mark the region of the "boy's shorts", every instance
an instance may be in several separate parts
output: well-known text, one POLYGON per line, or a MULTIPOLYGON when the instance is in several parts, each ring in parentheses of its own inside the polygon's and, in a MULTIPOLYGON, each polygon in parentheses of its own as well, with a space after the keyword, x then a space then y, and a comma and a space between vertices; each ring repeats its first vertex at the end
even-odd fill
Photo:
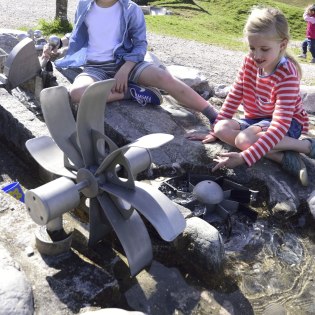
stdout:
MULTIPOLYGON (((87 75, 92 77, 98 81, 106 80, 113 78, 120 68, 125 62, 118 63, 118 65, 115 61, 99 62, 91 61, 87 61, 83 68, 83 71, 77 76, 82 76, 87 75)), ((148 67, 153 65, 153 63, 143 61, 138 63, 137 63, 131 71, 129 75, 129 81, 137 83, 140 75, 144 69, 148 67)))
MULTIPOLYGON (((243 118, 245 119, 232 119, 238 122, 240 126, 240 130, 244 130, 249 127, 252 126, 257 126, 261 127, 262 131, 265 132, 269 127, 272 119, 270 118, 265 118, 249 119, 243 118)), ((293 138, 297 139, 301 136, 302 130, 302 125, 299 123, 293 118, 289 129, 286 135, 293 138)))

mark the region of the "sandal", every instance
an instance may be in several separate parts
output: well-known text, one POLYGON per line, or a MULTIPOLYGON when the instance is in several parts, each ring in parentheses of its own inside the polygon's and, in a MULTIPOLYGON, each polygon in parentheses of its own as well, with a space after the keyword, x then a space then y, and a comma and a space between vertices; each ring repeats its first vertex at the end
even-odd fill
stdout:
POLYGON ((282 165, 282 169, 294 176, 299 178, 300 182, 303 186, 307 186, 308 184, 308 176, 305 164, 304 163, 301 158, 300 154, 294 151, 283 151, 284 154, 281 165, 282 165))
POLYGON ((305 154, 309 157, 313 159, 315 159, 315 139, 311 138, 306 138, 302 140, 308 140, 311 144, 311 149, 309 154, 305 154))

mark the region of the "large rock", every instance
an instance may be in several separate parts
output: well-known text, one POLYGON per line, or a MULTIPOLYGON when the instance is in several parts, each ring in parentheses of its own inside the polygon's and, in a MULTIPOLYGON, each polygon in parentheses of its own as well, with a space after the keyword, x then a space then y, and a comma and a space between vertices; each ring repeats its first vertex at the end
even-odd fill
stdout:
POLYGON ((33 313, 34 311, 33 294, 31 285, 24 272, 13 259, 8 251, 0 244, 0 279, 1 277, 0 286, 0 306, 1 304, 0 313, 2 315, 28 315, 33 313))
POLYGON ((302 101, 303 99, 304 109, 310 114, 314 114, 315 112, 315 87, 313 86, 309 86, 301 85, 300 89, 301 93, 302 101))

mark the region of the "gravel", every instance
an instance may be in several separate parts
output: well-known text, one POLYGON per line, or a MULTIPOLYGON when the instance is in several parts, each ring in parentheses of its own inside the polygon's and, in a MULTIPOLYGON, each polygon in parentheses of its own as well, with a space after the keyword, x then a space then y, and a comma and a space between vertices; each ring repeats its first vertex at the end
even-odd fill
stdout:
MULTIPOLYGON (((203 44, 193 41, 180 39, 168 36, 165 36, 149 33, 148 36, 149 49, 166 65, 180 65, 197 69, 208 78, 209 82, 217 85, 221 84, 226 85, 232 84, 234 80, 241 63, 245 52, 227 50, 216 46, 203 44)), ((38 22, 39 19, 52 20, 55 14, 55 0, 30 0, 26 1, 14 0, 0 0, 0 13, 1 27, 15 29, 23 27, 28 28, 34 28, 38 22)), ((315 80, 315 64, 313 65, 302 63, 303 77, 302 83, 308 85, 312 84, 315 80)), ((68 0, 68 16, 70 21, 73 22, 77 0, 68 0)), ((294 46, 299 45, 299 43, 293 43, 294 46)))

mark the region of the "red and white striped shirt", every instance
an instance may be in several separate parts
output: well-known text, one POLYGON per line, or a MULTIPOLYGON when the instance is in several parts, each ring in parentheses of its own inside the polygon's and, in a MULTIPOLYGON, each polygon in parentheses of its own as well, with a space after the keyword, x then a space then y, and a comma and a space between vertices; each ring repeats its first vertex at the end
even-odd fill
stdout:
POLYGON ((296 67, 292 61, 288 58, 284 58, 273 73, 267 76, 261 76, 258 68, 251 57, 246 56, 236 79, 217 117, 216 122, 223 119, 231 119, 237 111, 238 107, 242 104, 244 109, 245 118, 253 119, 258 118, 272 118, 270 126, 266 132, 252 145, 241 153, 247 164, 251 166, 277 145, 286 135, 291 124, 292 118, 295 118, 303 127, 302 133, 308 133, 309 121, 307 114, 303 108, 300 92, 300 84, 296 67))

